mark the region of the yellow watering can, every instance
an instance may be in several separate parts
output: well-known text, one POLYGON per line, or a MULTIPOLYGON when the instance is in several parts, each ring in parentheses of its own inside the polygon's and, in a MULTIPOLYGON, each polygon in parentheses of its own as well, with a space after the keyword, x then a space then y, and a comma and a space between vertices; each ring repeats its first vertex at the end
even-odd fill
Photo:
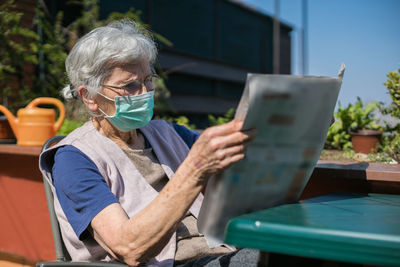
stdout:
POLYGON ((17 139, 17 144, 21 146, 42 146, 46 140, 55 135, 61 126, 65 118, 65 108, 62 102, 55 98, 45 97, 41 97, 35 99, 24 108, 19 109, 17 113, 17 118, 13 116, 11 112, 4 106, 0 105, 0 111, 6 116, 13 131, 17 139), (56 106, 59 111, 59 117, 55 123, 55 118, 56 114, 54 109, 42 108, 38 108, 37 106, 42 104, 50 104, 56 106))

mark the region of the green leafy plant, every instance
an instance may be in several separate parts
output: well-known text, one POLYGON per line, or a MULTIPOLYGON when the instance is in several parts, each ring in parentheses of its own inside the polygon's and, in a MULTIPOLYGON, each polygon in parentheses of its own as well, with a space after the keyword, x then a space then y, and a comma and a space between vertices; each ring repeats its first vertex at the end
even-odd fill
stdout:
POLYGON ((220 125, 228 122, 232 120, 234 116, 235 110, 234 108, 230 108, 223 116, 216 117, 212 115, 208 115, 209 122, 211 126, 220 125))
POLYGON ((62 25, 63 13, 59 12, 54 21, 51 20, 43 1, 39 1, 39 6, 36 10, 36 14, 34 22, 35 26, 39 29, 40 35, 40 40, 38 46, 39 61, 37 66, 39 74, 34 86, 33 89, 37 96, 47 96, 61 98, 59 91, 67 82, 67 76, 65 70, 65 62, 69 48, 70 43, 69 36, 70 32, 65 30, 65 29, 62 25))
POLYGON ((186 127, 189 129, 198 130, 198 128, 195 124, 191 123, 188 117, 184 116, 178 116, 174 113, 173 115, 167 115, 165 114, 161 116, 154 116, 154 119, 160 120, 164 120, 169 122, 174 123, 185 126, 186 127))
POLYGON ((57 133, 57 135, 67 135, 75 129, 83 125, 83 122, 75 121, 66 119, 65 121, 64 119, 63 125, 62 125, 57 133))
MULTIPOLYGON (((400 119, 400 68, 399 70, 390 72, 387 75, 387 79, 384 84, 388 91, 392 100, 389 106, 381 105, 381 112, 384 114, 396 119, 400 119)), ((400 124, 392 123, 385 121, 385 132, 388 132, 392 133, 396 132, 400 132, 400 124)))
MULTIPOLYGON (((65 60, 69 51, 80 37, 96 27, 104 25, 112 21, 124 18, 129 18, 134 20, 145 28, 150 28, 140 19, 141 11, 132 8, 125 13, 113 12, 104 20, 99 20, 99 11, 98 0, 71 1, 67 3, 82 7, 81 15, 70 24, 66 26, 62 25, 63 17, 63 12, 58 12, 55 19, 51 18, 44 1, 38 1, 38 7, 35 11, 36 15, 31 29, 22 26, 21 21, 22 13, 15 11, 14 0, 8 0, 0 6, 0 84, 0 102, 8 106, 11 111, 15 111, 37 97, 42 96, 61 98, 59 91, 68 82, 65 70, 65 60), (37 70, 38 75, 34 75, 37 70)), ((157 107, 155 113, 167 112, 172 110, 169 100, 170 94, 163 81, 156 85, 156 93, 155 98, 157 107)), ((153 32, 155 40, 167 46, 173 45, 167 38, 153 32)), ((159 66, 154 66, 164 79, 166 78, 159 66)))
POLYGON ((173 122, 178 123, 176 124, 182 125, 190 129, 196 129, 196 125, 190 123, 189 119, 185 116, 180 116, 176 118, 173 118, 173 122))
POLYGON ((400 163, 400 123, 393 122, 400 119, 400 68, 399 70, 390 72, 387 75, 387 79, 384 84, 386 87, 390 95, 392 101, 388 107, 381 106, 381 112, 391 117, 391 123, 384 119, 385 127, 384 131, 385 133, 383 137, 379 149, 379 150, 388 155, 399 163, 400 163))
POLYGON ((393 158, 390 153, 384 152, 380 152, 378 153, 372 153, 367 155, 367 157, 371 162, 380 163, 386 163, 395 164, 399 163, 398 158, 393 158))
POLYGON ((7 106, 10 102, 14 106, 10 109, 14 112, 20 107, 26 104, 32 98, 32 93, 30 89, 32 82, 32 77, 34 73, 34 67, 38 62, 37 52, 39 36, 31 29, 22 26, 22 20, 23 13, 15 11, 15 7, 14 0, 6 0, 0 7, 0 96, 3 104, 7 106))
POLYGON ((386 132, 386 133, 381 139, 381 143, 379 147, 379 151, 383 154, 384 154, 393 159, 397 162, 400 163, 400 136, 398 132, 386 132))
POLYGON ((334 122, 334 123, 329 129, 326 140, 325 144, 325 148, 328 149, 332 149, 347 150, 352 149, 351 137, 348 131, 346 131, 341 120, 338 120, 334 122))
POLYGON ((347 108, 340 111, 341 112, 340 117, 346 121, 346 127, 348 124, 348 130, 355 132, 361 130, 380 130, 383 128, 378 124, 374 115, 374 111, 378 110, 379 106, 378 102, 371 102, 364 106, 359 96, 355 104, 349 104, 347 108))
POLYGON ((386 82, 384 84, 386 87, 389 93, 392 100, 392 102, 390 106, 386 111, 386 113, 389 113, 396 117, 400 118, 400 69, 396 70, 398 71, 393 71, 388 73, 386 82))
POLYGON ((355 104, 350 104, 346 107, 344 109, 339 101, 339 105, 338 110, 335 114, 335 122, 330 128, 328 132, 326 141, 325 148, 330 149, 334 149, 347 150, 352 149, 351 138, 350 132, 356 132, 360 130, 380 130, 383 128, 376 121, 374 113, 379 108, 379 104, 376 102, 371 102, 364 106, 359 96, 355 104))

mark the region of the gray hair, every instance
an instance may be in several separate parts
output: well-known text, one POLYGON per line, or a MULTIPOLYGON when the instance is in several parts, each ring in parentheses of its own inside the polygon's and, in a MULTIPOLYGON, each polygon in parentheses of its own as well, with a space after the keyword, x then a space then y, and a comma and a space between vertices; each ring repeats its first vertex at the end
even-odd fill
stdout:
POLYGON ((77 92, 78 87, 82 85, 86 86, 89 97, 95 95, 101 90, 101 86, 109 77, 114 67, 130 63, 135 64, 143 60, 147 60, 151 63, 154 63, 157 53, 156 45, 149 32, 133 21, 129 19, 125 19, 108 24, 107 26, 96 28, 78 40, 78 41, 70 52, 65 62, 67 74, 71 84, 63 88, 61 92, 66 100, 71 99, 78 95, 77 92))

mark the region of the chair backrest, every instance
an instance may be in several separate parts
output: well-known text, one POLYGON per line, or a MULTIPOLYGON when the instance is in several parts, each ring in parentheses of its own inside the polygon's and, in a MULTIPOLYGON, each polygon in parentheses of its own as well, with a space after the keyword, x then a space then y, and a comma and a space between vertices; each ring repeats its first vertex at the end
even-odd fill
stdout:
MULTIPOLYGON (((55 213, 54 206, 54 199, 52 191, 50 186, 47 181, 46 177, 43 177, 45 191, 51 224, 51 226, 54 242, 57 262, 41 262, 37 263, 37 267, 73 266, 78 267, 87 267, 91 266, 98 267, 126 267, 127 265, 123 263, 115 262, 106 262, 102 261, 92 262, 72 262, 69 254, 66 248, 62 238, 60 229, 58 221, 55 213)), ((42 148, 42 152, 46 149, 57 143, 62 140, 66 136, 55 136, 46 141, 42 148)))
MULTIPOLYGON (((59 225, 55 212, 54 207, 54 199, 52 191, 50 186, 47 180, 43 175, 43 179, 46 197, 49 214, 50 217, 51 227, 55 248, 56 255, 57 261, 70 261, 71 259, 70 255, 69 255, 63 242, 59 225)), ((42 151, 43 151, 62 140, 66 136, 54 136, 46 141, 42 147, 42 151)))

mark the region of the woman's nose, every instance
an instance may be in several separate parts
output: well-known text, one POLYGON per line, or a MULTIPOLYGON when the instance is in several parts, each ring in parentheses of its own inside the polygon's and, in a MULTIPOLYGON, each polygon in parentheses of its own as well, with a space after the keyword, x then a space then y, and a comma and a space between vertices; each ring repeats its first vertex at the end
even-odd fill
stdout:
POLYGON ((141 85, 141 87, 138 93, 141 94, 149 92, 149 91, 143 82, 141 85))
POLYGON ((142 85, 142 92, 140 93, 146 93, 154 90, 154 86, 151 82, 150 84, 146 86, 144 82, 142 85))

